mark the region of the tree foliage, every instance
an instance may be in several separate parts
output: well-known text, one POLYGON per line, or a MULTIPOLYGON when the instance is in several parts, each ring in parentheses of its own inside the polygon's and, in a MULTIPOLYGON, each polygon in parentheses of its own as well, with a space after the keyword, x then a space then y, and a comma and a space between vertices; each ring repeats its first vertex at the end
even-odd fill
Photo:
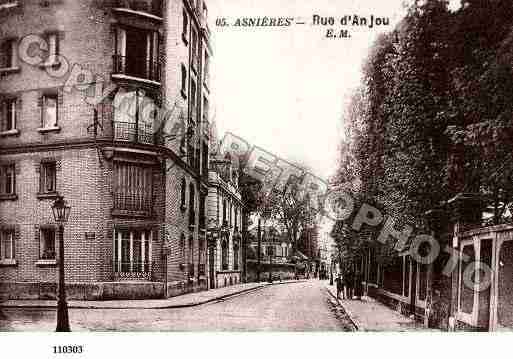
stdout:
MULTIPOLYGON (((427 0, 411 5, 405 17, 392 32, 380 36, 375 42, 363 67, 363 79, 360 87, 355 90, 344 116, 345 136, 341 146, 341 157, 336 180, 340 184, 357 177, 362 183, 354 195, 365 201, 372 201, 387 214, 418 227, 425 211, 433 208, 460 192, 478 192, 488 197, 492 212, 491 222, 498 223, 508 220, 505 215, 513 200, 513 140, 513 114, 511 97, 513 93, 513 2, 506 0, 463 0, 460 10, 450 11, 445 0, 427 0)), ((333 235, 340 241, 346 235, 336 225, 333 235)))

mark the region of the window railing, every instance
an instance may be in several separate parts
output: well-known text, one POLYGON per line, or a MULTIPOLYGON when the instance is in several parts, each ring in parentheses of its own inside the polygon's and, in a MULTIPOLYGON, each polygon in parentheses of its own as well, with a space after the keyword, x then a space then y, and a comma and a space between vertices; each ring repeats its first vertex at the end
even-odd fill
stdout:
POLYGON ((161 82, 161 67, 159 61, 152 59, 146 59, 144 55, 132 56, 113 55, 114 68, 113 73, 157 82, 161 82))
POLYGON ((154 140, 153 125, 146 123, 133 123, 114 121, 114 136, 116 140, 134 142, 148 144, 154 144, 154 140))
POLYGON ((153 202, 151 193, 149 193, 148 189, 144 188, 137 189, 136 193, 128 194, 124 189, 114 189, 114 209, 117 210, 135 212, 151 212, 153 202))
POLYGON ((143 12, 151 14, 162 18, 163 13, 162 4, 162 0, 116 0, 116 7, 129 9, 135 11, 143 12))
POLYGON ((151 281, 153 277, 154 267, 154 262, 140 262, 134 261, 130 262, 120 261, 113 261, 114 276, 114 280, 146 280, 151 281))

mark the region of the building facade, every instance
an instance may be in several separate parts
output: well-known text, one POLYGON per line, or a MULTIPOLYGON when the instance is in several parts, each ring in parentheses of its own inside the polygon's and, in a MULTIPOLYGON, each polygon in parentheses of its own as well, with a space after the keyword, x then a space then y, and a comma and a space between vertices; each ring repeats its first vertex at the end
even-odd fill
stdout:
POLYGON ((243 259, 242 225, 243 213, 243 205, 239 188, 239 176, 229 157, 221 160, 212 160, 209 175, 209 186, 207 202, 207 217, 209 237, 208 246, 208 282, 211 289, 242 283, 243 259))
POLYGON ((206 5, 203 1, 181 0, 83 0, 1 0, 0 5, 0 245, 0 296, 10 298, 54 298, 56 289, 58 244, 51 206, 57 196, 63 196, 71 207, 71 214, 64 233, 66 279, 69 297, 77 299, 141 298, 169 296, 195 290, 206 289, 204 212, 208 178, 208 127, 210 47, 206 5))

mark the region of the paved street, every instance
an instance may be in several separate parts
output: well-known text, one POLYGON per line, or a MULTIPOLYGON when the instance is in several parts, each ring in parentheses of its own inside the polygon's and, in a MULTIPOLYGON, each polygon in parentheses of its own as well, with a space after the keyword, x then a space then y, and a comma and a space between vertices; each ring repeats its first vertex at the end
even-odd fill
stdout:
MULTIPOLYGON (((190 308, 168 309, 70 309, 70 320, 73 331, 104 331, 108 330, 125 331, 337 331, 352 330, 348 320, 335 306, 323 283, 316 280, 304 282, 270 286, 221 301, 190 308)), ((53 331, 55 327, 55 310, 28 308, 2 308, 0 314, 0 329, 6 331, 53 331)))

